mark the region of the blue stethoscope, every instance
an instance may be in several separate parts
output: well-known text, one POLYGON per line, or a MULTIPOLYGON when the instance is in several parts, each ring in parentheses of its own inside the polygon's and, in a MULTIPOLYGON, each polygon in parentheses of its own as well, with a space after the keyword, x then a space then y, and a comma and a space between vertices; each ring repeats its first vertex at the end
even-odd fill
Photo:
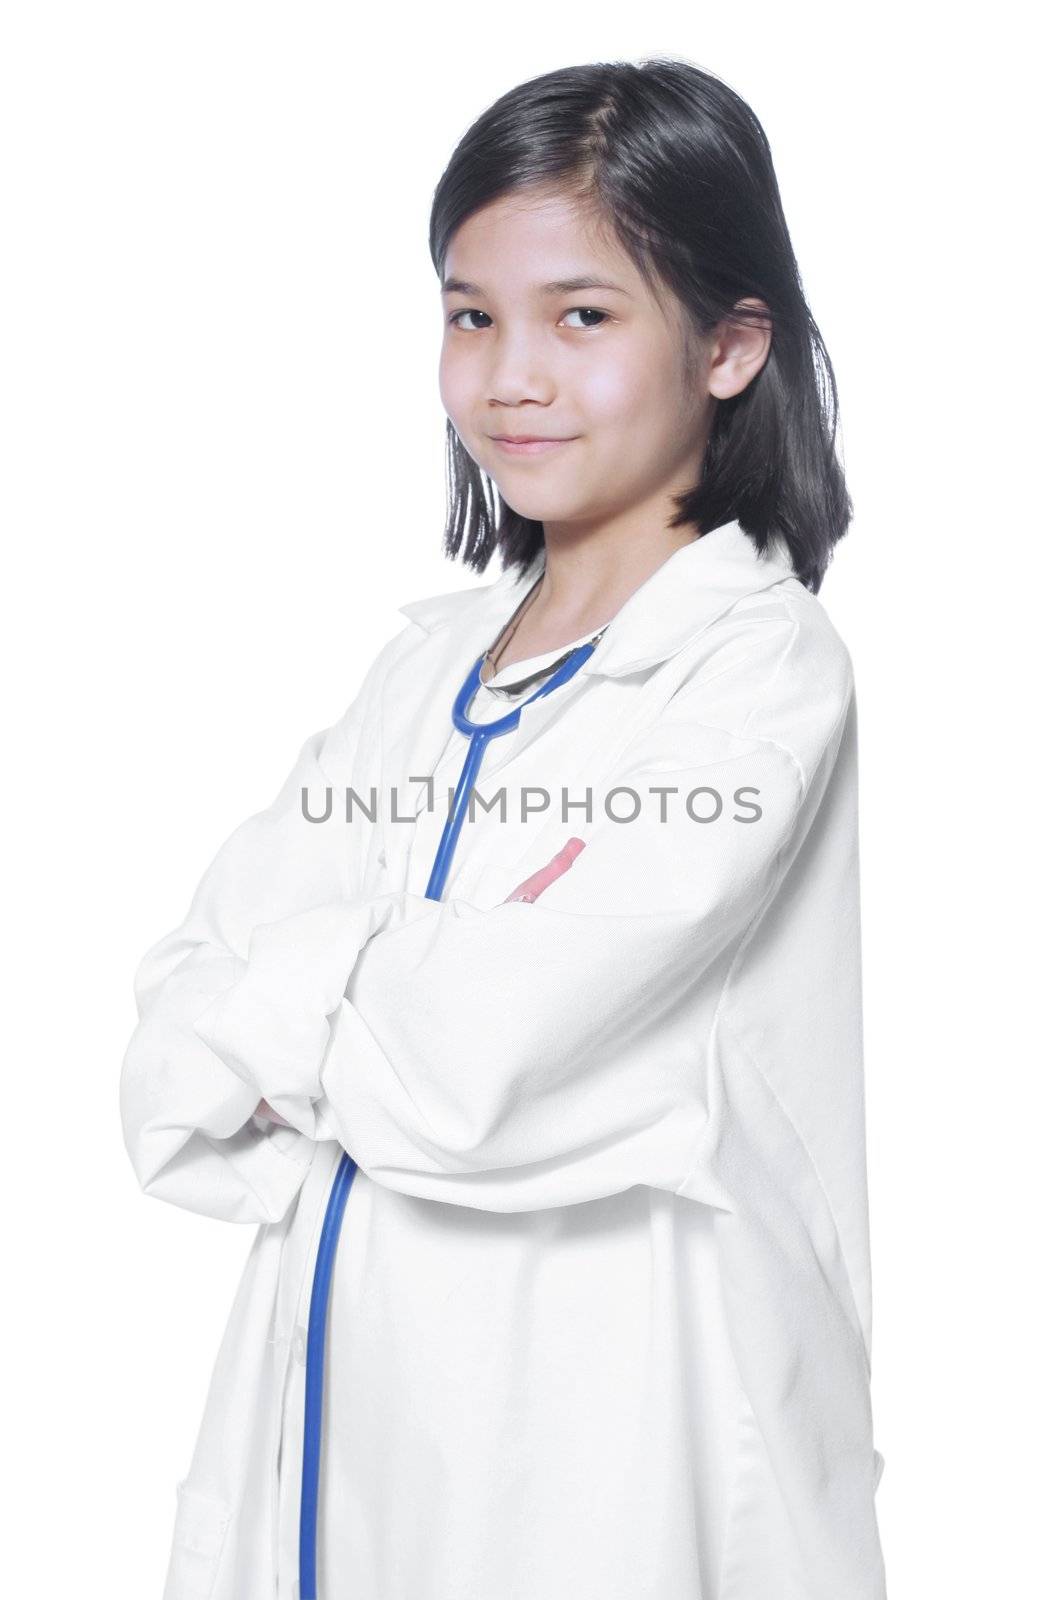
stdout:
MULTIPOLYGON (((326 1320, 334 1258, 347 1199, 357 1167, 348 1153, 343 1152, 336 1172, 322 1226, 310 1301, 306 1354, 304 1437, 300 1518, 299 1571, 299 1600, 317 1600, 317 1530, 322 1421, 326 1320)), ((510 713, 487 724, 475 724, 467 717, 468 707, 481 684, 480 671, 486 656, 482 654, 472 666, 452 706, 453 727, 468 736, 469 744, 446 824, 439 842, 425 897, 440 901, 484 750, 491 739, 516 729, 525 706, 550 693, 569 680, 596 649, 596 637, 572 651, 543 686, 510 713)))

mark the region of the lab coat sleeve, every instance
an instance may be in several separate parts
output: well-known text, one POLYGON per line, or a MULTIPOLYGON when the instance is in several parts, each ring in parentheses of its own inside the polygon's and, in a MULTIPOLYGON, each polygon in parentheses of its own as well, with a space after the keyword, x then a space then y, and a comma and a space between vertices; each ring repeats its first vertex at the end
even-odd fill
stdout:
POLYGON ((203 1214, 238 1222, 275 1222, 282 1218, 306 1176, 315 1148, 311 1131, 274 1125, 253 1115, 262 1092, 237 1075, 195 1032, 196 1018, 246 972, 252 928, 322 902, 349 901, 350 867, 364 836, 357 811, 350 826, 344 822, 344 787, 333 774, 356 769, 358 750, 371 746, 374 688, 401 633, 380 653, 355 699, 335 726, 310 736, 272 804, 240 825, 223 845, 197 887, 183 922, 148 949, 135 972, 134 991, 138 1020, 121 1065, 119 1099, 124 1141, 139 1184, 146 1194, 203 1214), (322 816, 328 787, 335 813, 326 823, 306 820, 301 792, 307 791, 309 814, 322 816))
MULTIPOLYGON (((702 1197, 708 1145, 718 1136, 708 1078, 708 1035, 725 975, 779 885, 804 836, 831 768, 848 708, 850 683, 839 683, 812 707, 794 709, 797 736, 792 744, 712 725, 707 688, 676 696, 666 717, 631 743, 611 781, 635 792, 643 804, 634 822, 599 821, 572 867, 536 902, 479 907, 457 897, 437 903, 407 892, 324 907, 256 929, 247 971, 197 1020, 197 1032, 249 1085, 310 1136, 327 1127, 373 1180, 410 1194, 494 1210, 532 1209, 589 1200, 644 1183, 676 1192, 693 1172, 695 1196, 702 1197), (664 816, 653 786, 675 788, 664 816), (726 805, 720 821, 709 822, 715 793, 726 805)), ((727 1200, 717 1180, 709 1198, 722 1207, 727 1200)))

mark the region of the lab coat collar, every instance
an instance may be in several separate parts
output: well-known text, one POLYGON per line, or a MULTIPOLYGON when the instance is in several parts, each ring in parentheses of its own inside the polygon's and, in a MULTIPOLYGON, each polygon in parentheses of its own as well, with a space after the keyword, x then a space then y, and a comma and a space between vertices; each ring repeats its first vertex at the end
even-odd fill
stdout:
MULTIPOLYGON (((778 535, 769 554, 760 556, 752 539, 735 519, 680 547, 659 566, 619 609, 593 653, 580 670, 585 674, 617 676, 637 671, 667 659, 691 641, 742 597, 797 576, 786 542, 778 535)), ((524 575, 510 567, 490 585, 441 594, 398 607, 400 613, 429 633, 446 628, 468 627, 482 639, 485 647, 536 580, 545 563, 545 550, 540 550, 524 575)))

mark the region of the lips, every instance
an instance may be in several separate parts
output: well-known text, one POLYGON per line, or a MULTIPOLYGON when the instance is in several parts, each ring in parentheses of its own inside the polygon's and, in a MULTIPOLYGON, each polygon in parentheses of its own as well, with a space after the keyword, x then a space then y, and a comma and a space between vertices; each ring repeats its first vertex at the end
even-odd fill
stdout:
POLYGON ((525 436, 515 438, 504 436, 490 436, 500 450, 512 455, 527 455, 548 453, 574 440, 568 438, 525 436))

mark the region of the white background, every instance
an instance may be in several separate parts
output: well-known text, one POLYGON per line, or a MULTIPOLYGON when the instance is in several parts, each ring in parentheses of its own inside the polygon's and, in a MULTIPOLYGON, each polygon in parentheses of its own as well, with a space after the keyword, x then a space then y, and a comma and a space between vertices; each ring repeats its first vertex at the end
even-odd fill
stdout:
POLYGON ((444 419, 435 384, 442 316, 426 240, 430 195, 456 139, 492 98, 526 77, 574 62, 671 54, 718 73, 750 102, 767 128, 807 295, 836 367, 854 520, 821 593, 856 662, 859 701, 876 1442, 888 1461, 878 1500, 892 1600, 1037 1595, 1051 1581, 1053 1268, 1050 770, 1052 731, 1051 253, 1044 240, 1043 55, 1023 8, 766 6, 444 7, 414 18, 396 6, 365 27, 348 6, 203 3, 35 4, 7 7, 0 48, 2 466, 7 777, 5 783, 5 1433, 15 1470, 2 1584, 6 1593, 160 1596, 173 1512, 223 1326, 252 1234, 142 1198, 120 1140, 116 1083, 134 1015, 130 978, 143 950, 176 923, 221 840, 273 797, 307 735, 341 715, 405 601, 481 580, 442 558, 444 419))

